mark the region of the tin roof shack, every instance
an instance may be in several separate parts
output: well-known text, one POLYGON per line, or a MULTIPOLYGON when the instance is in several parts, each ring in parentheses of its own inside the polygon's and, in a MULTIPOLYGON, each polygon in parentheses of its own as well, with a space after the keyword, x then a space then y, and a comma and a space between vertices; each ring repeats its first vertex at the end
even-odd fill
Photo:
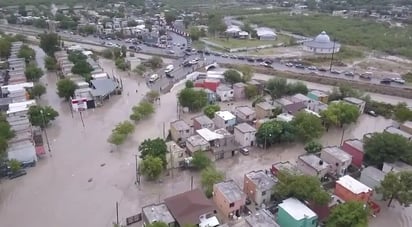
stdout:
POLYGON ((214 130, 215 129, 215 125, 213 121, 208 117, 205 115, 199 115, 201 116, 194 117, 193 120, 193 126, 194 130, 198 130, 204 128, 206 128, 210 130, 214 130))
POLYGON ((96 106, 100 106, 103 105, 103 101, 109 99, 112 95, 116 94, 116 90, 118 89, 119 83, 112 79, 95 79, 90 81, 92 88, 91 93, 95 101, 96 106))
POLYGON ((364 113, 364 111, 366 103, 365 101, 357 98, 351 97, 347 97, 343 99, 343 101, 349 104, 356 106, 358 109, 360 114, 364 113))
POLYGON ((196 225, 201 224, 200 217, 206 214, 212 214, 216 213, 216 207, 211 200, 207 199, 204 193, 199 189, 195 189, 193 190, 184 192, 168 198, 164 199, 166 205, 170 212, 177 222, 178 226, 189 225, 196 225))
POLYGON ((352 156, 352 165, 353 165, 358 168, 361 168, 363 164, 364 154, 363 142, 357 139, 348 139, 350 140, 345 140, 341 148, 341 149, 347 153, 352 156))
POLYGON ((318 178, 322 178, 330 171, 331 167, 331 165, 313 154, 303 154, 305 155, 300 155, 297 160, 297 168, 304 174, 312 176, 317 176, 318 178))
POLYGON ((252 122, 256 119, 256 114, 255 110, 250 107, 246 106, 238 106, 236 107, 235 108, 235 115, 238 123, 247 122, 245 123, 252 122))
POLYGON ((252 171, 244 175, 244 181, 243 190, 247 195, 257 206, 261 206, 262 204, 266 204, 271 201, 271 197, 274 185, 277 183, 277 178, 272 177, 268 175, 265 171, 261 170, 257 171, 252 171))
POLYGON ((262 102, 255 105, 256 114, 256 118, 258 119, 261 119, 268 118, 273 116, 273 111, 275 108, 276 107, 267 102, 262 102))
POLYGON ((386 127, 384 131, 389 133, 394 134, 400 135, 409 140, 412 140, 412 135, 408 133, 396 128, 392 126, 386 127))
POLYGON ((232 101, 234 97, 234 90, 231 88, 225 85, 220 84, 216 89, 216 93, 218 98, 223 102, 232 101))
POLYGON ((280 227, 280 226, 276 221, 276 217, 267 210, 263 209, 261 209, 257 211, 255 212, 257 213, 244 217, 244 219, 247 225, 243 225, 242 227, 270 227, 280 227))
POLYGON ((190 154, 194 154, 192 153, 200 150, 202 151, 206 151, 210 149, 210 146, 209 142, 199 135, 193 135, 186 140, 186 147, 189 153, 190 154))
POLYGON ((298 169, 296 165, 289 162, 290 161, 287 161, 283 162, 279 162, 272 164, 271 171, 271 173, 275 176, 277 176, 280 171, 284 171, 293 174, 301 174, 300 170, 298 169))
POLYGON ((243 123, 236 125, 234 129, 234 134, 235 140, 241 147, 245 147, 254 146, 255 142, 255 135, 257 131, 255 128, 250 125, 246 123, 243 123))
POLYGON ((412 166, 400 161, 395 161, 397 162, 391 163, 384 162, 383 165, 382 171, 386 174, 392 171, 396 173, 403 171, 412 171, 412 166))
MULTIPOLYGON (((380 186, 381 182, 384 178, 385 177, 385 173, 382 171, 372 166, 368 166, 370 167, 367 167, 361 171, 360 182, 371 188, 375 188, 380 186)), ((381 200, 382 198, 382 194, 374 193, 373 196, 373 198, 377 200, 381 200)))
POLYGON ((333 147, 324 147, 321 152, 320 158, 324 161, 331 164, 331 174, 337 175, 338 176, 342 176, 346 174, 346 171, 352 161, 352 156, 335 146, 331 146, 333 147))
POLYGON ((237 101, 242 100, 246 98, 246 91, 245 93, 246 87, 247 85, 241 82, 237 83, 236 82, 233 86, 234 96, 234 100, 237 101))
POLYGON ((191 127, 183 120, 177 120, 170 123, 170 129, 171 137, 174 141, 179 143, 182 142, 186 141, 186 139, 190 137, 193 133, 193 131, 191 127))
POLYGON ((177 144, 173 141, 168 141, 170 142, 166 142, 167 149, 168 153, 166 155, 167 167, 165 168, 170 169, 179 168, 184 167, 185 151, 186 150, 182 148, 177 144))
POLYGON ((236 123, 236 116, 231 113, 232 112, 226 111, 217 111, 215 114, 213 121, 214 121, 216 127, 219 128, 224 128, 230 130, 228 131, 233 131, 234 127, 236 123))
POLYGON ((246 202, 246 195, 233 180, 229 180, 215 184, 214 183, 213 190, 213 200, 219 209, 223 214, 226 218, 240 217, 246 202))
POLYGON ((348 175, 342 177, 340 177, 335 186, 334 194, 341 198, 345 201, 356 201, 365 203, 369 202, 372 196, 373 192, 372 188, 369 187, 348 175))
POLYGON ((175 220, 165 204, 166 203, 162 203, 160 204, 153 204, 143 207, 142 208, 142 220, 145 226, 146 225, 153 224, 153 223, 160 222, 166 223, 168 227, 176 227, 178 226, 175 220))
POLYGON ((281 203, 278 210, 277 217, 277 221, 281 227, 314 227, 318 226, 318 218, 316 214, 309 208, 304 204, 298 200, 294 198, 288 198, 281 203))
POLYGON ((10 160, 14 159, 22 163, 23 164, 30 164, 34 165, 37 161, 37 157, 35 147, 31 140, 24 140, 26 141, 22 141, 14 143, 9 144, 9 146, 7 150, 8 158, 10 160))
POLYGON ((400 125, 400 130, 401 130, 407 133, 412 134, 412 121, 408 121, 404 122, 404 123, 400 125))

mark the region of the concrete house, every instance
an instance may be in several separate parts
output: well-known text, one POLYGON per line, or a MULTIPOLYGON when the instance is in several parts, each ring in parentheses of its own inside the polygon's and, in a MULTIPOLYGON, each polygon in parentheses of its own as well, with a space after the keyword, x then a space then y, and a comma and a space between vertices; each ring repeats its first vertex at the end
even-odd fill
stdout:
MULTIPOLYGON (((251 215, 244 217, 244 221, 246 222, 246 225, 239 225, 239 227, 280 227, 276 221, 276 217, 271 213, 267 210, 263 209, 259 209, 254 215, 251 215)), ((233 227, 238 227, 237 225, 233 227)))
POLYGON ((236 107, 235 108, 235 114, 238 123, 243 122, 251 122, 255 120, 256 118, 256 113, 254 109, 248 106, 238 106, 236 107))
POLYGON ((153 204, 143 207, 142 208, 142 220, 145 226, 146 225, 152 224, 156 222, 161 222, 166 223, 168 227, 176 227, 178 226, 174 218, 165 204, 166 203, 162 203, 158 204, 153 204))
POLYGON ((214 131, 217 135, 220 135, 220 138, 216 139, 213 143, 212 151, 215 159, 216 160, 222 159, 235 156, 238 152, 237 150, 239 147, 235 140, 235 136, 227 130, 225 128, 221 128, 214 131))
POLYGON ((347 153, 339 148, 335 146, 331 146, 333 147, 326 147, 322 149, 321 153, 320 158, 324 161, 331 164, 331 173, 341 176, 345 175, 348 168, 352 161, 352 156, 347 153))
POLYGON ((352 156, 352 164, 357 167, 360 168, 363 164, 364 155, 363 142, 357 139, 348 139, 350 140, 345 140, 341 148, 341 149, 347 153, 352 156))
POLYGON ((366 102, 360 99, 352 97, 346 97, 342 100, 345 102, 352 105, 356 106, 361 114, 363 113, 365 108, 366 102))
POLYGON ((412 121, 408 121, 404 122, 404 123, 400 125, 400 130, 401 130, 407 133, 412 134, 412 121))
POLYGON ((326 104, 328 103, 328 99, 329 95, 324 92, 317 90, 313 90, 309 92, 307 96, 313 100, 322 102, 326 104))
POLYGON ((172 141, 168 141, 170 142, 166 142, 167 149, 168 153, 166 155, 167 167, 165 168, 170 169, 179 168, 184 166, 185 150, 186 149, 181 148, 176 142, 172 141))
POLYGON ((234 96, 234 90, 231 88, 225 85, 219 85, 216 89, 216 93, 221 102, 229 101, 233 100, 234 96))
POLYGON ((277 217, 277 221, 280 227, 318 227, 318 218, 316 214, 309 208, 304 204, 298 200, 294 198, 288 198, 281 203, 278 210, 277 217))
POLYGON ((243 123, 239 124, 234 127, 234 131, 235 141, 241 145, 243 147, 254 146, 255 142, 255 135, 257 130, 253 127, 250 125, 246 123, 243 123))
POLYGON ((207 141, 199 135, 193 135, 186 140, 186 147, 189 153, 192 154, 192 153, 200 150, 205 151, 210 149, 210 145, 208 141, 207 141))
POLYGON ((231 113, 232 112, 226 111, 218 111, 215 113, 214 122, 216 127, 219 128, 224 128, 229 130, 233 130, 233 128, 236 123, 236 116, 231 113))
POLYGON ((242 211, 245 205, 246 201, 246 195, 233 180, 228 180, 230 181, 226 181, 218 183, 213 186, 213 200, 217 206, 220 211, 222 212, 225 217, 231 218, 235 216, 240 217, 242 211))
POLYGON ((241 82, 237 83, 236 82, 233 86, 234 96, 234 100, 238 101, 241 100, 245 99, 246 98, 246 94, 245 89, 247 85, 241 82))
POLYGON ((193 126, 194 130, 198 130, 204 128, 206 128, 210 130, 214 130, 215 126, 214 122, 208 117, 205 115, 199 115, 201 116, 194 117, 193 120, 193 126))
POLYGON ((267 102, 262 102, 255 105, 256 114, 256 118, 258 119, 262 119, 271 117, 273 115, 273 111, 275 108, 276 107, 267 102))
POLYGON ((348 175, 342 177, 340 177, 338 181, 336 181, 334 193, 335 194, 339 197, 345 201, 355 201, 367 203, 370 199, 372 196, 373 190, 369 187, 359 181, 348 175))
POLYGON ((304 174, 312 176, 317 176, 318 178, 322 178, 330 171, 331 167, 331 165, 313 154, 303 154, 305 155, 300 155, 297 160, 297 168, 304 174))
POLYGON ((412 140, 412 134, 410 134, 397 128, 393 126, 386 127, 384 131, 392 134, 396 134, 401 136, 407 139, 408 140, 412 140))
MULTIPOLYGON (((361 171, 361 175, 359 181, 369 187, 373 189, 380 186, 381 185, 381 181, 384 179, 385 175, 386 174, 382 171, 372 166, 369 166, 367 167, 361 171)), ((373 198, 377 200, 381 200, 382 198, 382 194, 374 193, 373 196, 373 198)))
POLYGON ((386 174, 390 172, 393 172, 397 173, 403 171, 412 171, 412 166, 400 161, 395 161, 397 162, 391 163, 384 162, 383 165, 382 171, 386 174))
POLYGON ((259 206, 263 204, 266 204, 271 201, 271 197, 274 185, 278 182, 274 177, 269 176, 265 171, 261 170, 257 171, 252 171, 244 175, 244 181, 243 190, 247 195, 249 199, 259 206))
POLYGON ((193 134, 192 129, 185 121, 181 120, 177 120, 170 123, 170 131, 172 139, 177 142, 181 142, 184 141, 193 134))
POLYGON ((296 174, 301 174, 300 170, 298 169, 296 165, 288 161, 284 161, 286 162, 279 162, 272 164, 272 166, 270 170, 273 175, 276 176, 277 176, 280 171, 289 172, 287 173, 296 174))

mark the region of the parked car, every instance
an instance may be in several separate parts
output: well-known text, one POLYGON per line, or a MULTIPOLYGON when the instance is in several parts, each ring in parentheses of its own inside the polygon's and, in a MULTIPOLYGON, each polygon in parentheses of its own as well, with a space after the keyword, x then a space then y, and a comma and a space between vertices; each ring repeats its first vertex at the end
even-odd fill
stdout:
POLYGON ((191 61, 185 60, 187 61, 184 61, 182 65, 184 66, 182 67, 191 67, 192 66, 190 62, 191 61))
POLYGON ((309 66, 308 69, 311 70, 317 70, 317 67, 313 66, 309 66))
POLYGON ((271 64, 269 64, 266 62, 261 62, 260 65, 268 68, 272 68, 271 64))
POLYGON ((153 82, 152 83, 159 79, 159 78, 158 74, 154 74, 150 76, 149 81, 149 82, 153 82))
POLYGON ((12 173, 9 175, 9 179, 14 179, 25 175, 28 173, 23 169, 19 169, 21 170, 16 171, 18 172, 12 173))
POLYGON ((245 60, 245 57, 242 56, 238 56, 238 59, 241 60, 245 60))
POLYGON ((338 75, 342 73, 341 72, 337 70, 331 70, 331 73, 334 74, 338 75))
POLYGON ((248 60, 247 61, 251 62, 255 62, 255 59, 251 57, 250 57, 246 59, 248 60))
POLYGON ((394 82, 400 84, 405 84, 405 80, 401 78, 393 78, 391 79, 393 83, 394 82))
POLYGON ((321 72, 325 72, 328 71, 324 68, 318 68, 318 71, 321 72))
POLYGON ((293 63, 289 63, 291 62, 284 64, 288 67, 293 67, 294 66, 293 63))
POLYGON ((249 150, 246 148, 242 148, 238 151, 241 153, 246 156, 249 155, 249 150))
POLYGON ((256 61, 259 62, 263 62, 265 60, 262 58, 257 58, 256 61))
POLYGON ((305 66, 301 64, 297 64, 296 63, 295 68, 301 69, 305 69, 305 66))
POLYGON ((381 80, 380 83, 383 84, 389 84, 393 81, 389 78, 385 78, 381 80))
POLYGON ((373 78, 368 74, 364 74, 366 73, 359 75, 359 78, 365 80, 370 80, 373 78))
POLYGON ((170 54, 175 54, 175 51, 171 50, 168 50, 167 53, 170 54))
POLYGON ((366 111, 367 114, 373 116, 373 117, 377 117, 378 115, 374 112, 376 111, 369 110, 371 111, 366 111))
POLYGON ((354 77, 354 73, 349 71, 347 71, 343 73, 345 76, 350 77, 354 77))

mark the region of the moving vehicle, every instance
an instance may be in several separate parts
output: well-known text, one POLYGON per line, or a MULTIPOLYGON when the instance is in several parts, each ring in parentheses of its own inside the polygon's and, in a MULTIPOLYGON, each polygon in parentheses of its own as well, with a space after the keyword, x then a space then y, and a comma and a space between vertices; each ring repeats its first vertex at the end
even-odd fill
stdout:
POLYGON ((174 70, 174 66, 173 65, 170 65, 166 66, 166 67, 164 71, 166 74, 172 72, 174 70))
POLYGON ((154 74, 150 76, 149 81, 149 82, 153 82, 152 83, 159 79, 159 78, 158 74, 154 74))
POLYGON ((249 150, 246 148, 240 148, 239 152, 246 156, 249 155, 249 150))

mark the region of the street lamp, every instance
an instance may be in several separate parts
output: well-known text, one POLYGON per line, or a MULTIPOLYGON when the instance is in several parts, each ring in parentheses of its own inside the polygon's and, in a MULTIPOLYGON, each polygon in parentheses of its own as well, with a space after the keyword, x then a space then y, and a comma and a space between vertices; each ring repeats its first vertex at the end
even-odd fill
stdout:
POLYGON ((48 148, 48 150, 51 157, 51 150, 48 137, 46 127, 46 123, 43 110, 41 108, 40 113, 42 118, 43 126, 43 130, 45 135, 48 148))

